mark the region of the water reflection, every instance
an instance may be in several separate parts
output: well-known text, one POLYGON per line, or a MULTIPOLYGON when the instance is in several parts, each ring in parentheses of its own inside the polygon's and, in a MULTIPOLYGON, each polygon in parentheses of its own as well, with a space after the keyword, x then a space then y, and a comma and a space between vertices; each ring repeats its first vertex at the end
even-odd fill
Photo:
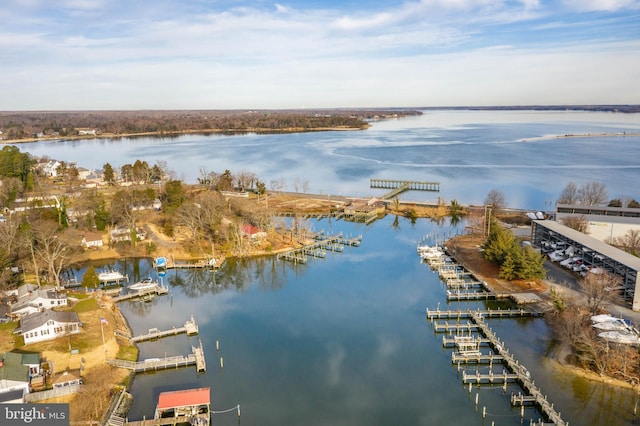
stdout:
MULTIPOLYGON (((137 335, 153 327, 165 329, 180 325, 193 314, 201 329, 197 339, 203 342, 209 370, 204 376, 189 368, 135 377, 132 389, 134 399, 130 420, 152 417, 157 396, 161 391, 207 386, 213 387, 213 409, 223 409, 242 404, 242 423, 252 425, 311 424, 349 425, 354 424, 452 424, 476 426, 483 422, 455 367, 451 365, 450 351, 442 347, 441 338, 424 318, 424 308, 507 308, 508 301, 446 303, 445 289, 440 280, 415 254, 416 243, 429 234, 440 240, 456 232, 447 219, 441 227, 431 220, 418 220, 414 225, 408 218, 388 216, 370 227, 342 222, 332 224, 335 232, 364 236, 361 247, 346 249, 344 253, 329 253, 326 259, 310 259, 306 265, 287 263, 271 257, 231 260, 217 271, 197 270, 171 270, 163 278, 170 287, 170 296, 155 297, 151 302, 124 302, 119 305, 137 335), (221 356, 225 359, 223 372, 217 365, 221 356), (215 340, 221 341, 221 351, 216 351, 215 340)), ((633 392, 583 380, 558 369, 546 359, 554 350, 548 327, 542 318, 491 320, 490 325, 519 360, 526 365, 538 385, 572 425, 621 425, 633 422, 633 392)), ((518 410, 511 407, 507 395, 519 387, 512 385, 505 396, 501 389, 489 387, 474 388, 498 425, 522 425, 518 410)), ((140 345, 140 358, 187 354, 195 339, 183 335, 140 345)), ((120 261, 113 265, 133 275, 136 268, 142 276, 149 272, 150 259, 120 261)), ((237 418, 215 417, 216 425, 237 425, 237 418)), ((533 409, 527 409, 524 424, 538 417, 533 409)))

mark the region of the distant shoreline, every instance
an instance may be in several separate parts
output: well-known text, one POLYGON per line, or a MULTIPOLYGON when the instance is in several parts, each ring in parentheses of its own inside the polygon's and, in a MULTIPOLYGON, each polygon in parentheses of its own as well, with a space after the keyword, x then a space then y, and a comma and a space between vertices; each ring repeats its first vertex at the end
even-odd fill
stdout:
POLYGON ((580 138, 603 137, 613 137, 617 136, 624 137, 640 137, 640 132, 624 132, 622 133, 618 132, 613 133, 595 133, 573 134, 555 135, 551 135, 536 137, 520 139, 521 142, 529 142, 534 141, 555 139, 574 138, 580 138))
POLYGON ((366 126, 358 127, 334 127, 300 128, 273 129, 265 128, 235 129, 217 129, 195 130, 196 129, 173 131, 157 131, 133 133, 102 133, 95 136, 89 135, 67 136, 62 137, 58 136, 52 136, 36 137, 17 139, 6 139, 0 140, 0 144, 19 144, 49 141, 53 142, 58 141, 84 140, 107 139, 133 138, 142 137, 177 137, 182 135, 193 134, 205 135, 216 134, 230 135, 256 133, 257 134, 285 134, 334 131, 358 131, 367 129, 371 126, 367 124, 366 126))

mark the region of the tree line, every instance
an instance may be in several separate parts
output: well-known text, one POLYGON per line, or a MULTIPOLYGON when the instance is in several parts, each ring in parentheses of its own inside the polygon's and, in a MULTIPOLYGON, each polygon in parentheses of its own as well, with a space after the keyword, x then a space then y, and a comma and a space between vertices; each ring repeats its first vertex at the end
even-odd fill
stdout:
POLYGON ((377 117, 419 115, 420 111, 398 110, 339 110, 289 110, 285 111, 267 110, 243 111, 222 110, 188 111, 96 111, 74 112, 0 112, 0 129, 8 139, 32 138, 39 134, 62 137, 77 136, 79 128, 96 130, 101 133, 112 134, 165 133, 169 134, 190 131, 227 131, 231 132, 254 131, 302 131, 335 128, 364 129, 368 126, 367 121, 377 117))

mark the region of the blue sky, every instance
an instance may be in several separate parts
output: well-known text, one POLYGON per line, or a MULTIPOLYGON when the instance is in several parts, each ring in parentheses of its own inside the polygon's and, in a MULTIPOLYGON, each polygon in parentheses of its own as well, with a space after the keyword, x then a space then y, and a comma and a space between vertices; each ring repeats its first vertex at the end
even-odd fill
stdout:
POLYGON ((209 109, 355 107, 399 107, 475 105, 584 104, 617 104, 640 103, 640 0, 498 0, 346 1, 140 0, 3 0, 0 12, 0 110, 103 109, 209 109))

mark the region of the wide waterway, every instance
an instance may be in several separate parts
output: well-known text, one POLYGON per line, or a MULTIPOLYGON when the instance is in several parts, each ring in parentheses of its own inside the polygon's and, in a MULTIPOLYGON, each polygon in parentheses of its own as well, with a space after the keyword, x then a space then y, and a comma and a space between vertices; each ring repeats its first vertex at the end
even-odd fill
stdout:
POLYGON ((168 138, 152 137, 82 140, 20 144, 19 148, 36 155, 77 163, 81 167, 100 170, 106 162, 117 168, 140 159, 152 164, 163 160, 177 177, 194 184, 202 170, 221 173, 225 170, 254 172, 271 189, 271 182, 282 182, 289 191, 306 189, 315 193, 368 196, 381 194, 386 191, 369 189, 369 178, 399 179, 441 182, 441 193, 403 193, 401 199, 435 201, 439 195, 448 201, 454 199, 466 204, 480 204, 491 189, 496 188, 504 192, 509 206, 538 210, 551 210, 563 187, 571 180, 579 184, 595 180, 606 184, 611 198, 628 196, 640 199, 636 183, 640 174, 640 114, 562 111, 426 111, 422 116, 377 122, 365 131, 339 131, 300 133, 296 134, 189 135, 168 138), (584 135, 557 138, 558 135, 584 135))
MULTIPOLYGON (((484 302, 446 303, 444 286, 427 265, 419 262, 415 245, 424 236, 445 238, 463 229, 422 219, 414 223, 389 216, 369 226, 325 220, 311 223, 315 230, 363 236, 362 245, 299 266, 270 257, 228 262, 217 273, 199 270, 169 271, 163 279, 170 287, 170 295, 153 298, 152 302, 132 301, 118 304, 137 335, 151 328, 167 329, 182 325, 192 314, 201 328, 197 337, 178 336, 140 344, 140 359, 186 354, 201 340, 205 350, 207 373, 198 375, 193 367, 136 376, 131 389, 135 400, 128 417, 132 420, 152 417, 159 392, 209 386, 212 390, 212 410, 222 411, 240 404, 242 425, 482 425, 481 410, 486 405, 488 416, 483 424, 508 425, 527 424, 541 415, 529 407, 521 424, 519 408, 510 408, 509 395, 520 390, 516 384, 509 385, 505 396, 500 386, 473 388, 471 396, 451 362, 451 349, 443 348, 441 338, 425 318, 425 308, 457 309, 484 307, 484 302), (479 399, 479 409, 475 408, 475 394, 479 399), (216 351, 216 341, 220 341, 220 352, 216 351), (220 369, 220 356, 224 361, 224 369, 220 369)), ((555 351, 543 319, 490 319, 490 324, 514 355, 528 368, 537 384, 571 425, 616 425, 633 424, 634 393, 592 382, 559 371, 547 357, 555 351)), ((114 266, 128 273, 132 281, 154 274, 148 259, 118 261, 114 266)), ((213 415, 214 425, 237 425, 236 411, 213 415)))

